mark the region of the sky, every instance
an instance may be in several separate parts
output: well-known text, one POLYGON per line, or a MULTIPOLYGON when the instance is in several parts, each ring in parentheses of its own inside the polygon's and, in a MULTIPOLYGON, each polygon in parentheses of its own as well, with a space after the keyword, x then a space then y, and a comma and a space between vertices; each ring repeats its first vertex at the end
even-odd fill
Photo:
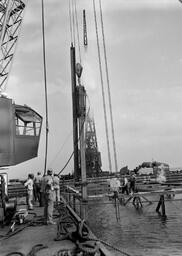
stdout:
MULTIPOLYGON (((131 170, 145 161, 155 160, 167 163, 171 166, 182 166, 182 57, 182 4, 177 0, 102 0, 104 27, 112 104, 118 166, 118 169, 127 165, 131 170)), ((45 27, 48 93, 49 127, 48 167, 53 168, 56 172, 62 169, 73 151, 72 132, 72 104, 70 58, 70 46, 71 42, 69 18, 69 0, 44 0, 45 8, 45 27)), ((27 2, 16 51, 6 90, 7 94, 18 104, 26 104, 30 106, 42 115, 44 119, 40 141, 38 157, 13 167, 9 167, 8 174, 10 178, 25 178, 30 173, 43 172, 44 166, 45 138, 45 112, 42 43, 41 22, 41 0, 27 2)), ((83 65, 82 83, 85 87, 89 98, 88 104, 94 117, 99 151, 101 152, 103 170, 109 171, 108 162, 101 88, 92 0, 76 0, 80 40, 82 67, 83 65), (83 29, 82 20, 82 9, 86 10, 88 41, 88 48, 84 50, 82 34, 83 29)), ((101 46, 102 61, 104 60, 103 53, 98 1, 96 0, 96 7, 98 16, 99 35, 101 46)), ((111 136, 111 128, 109 123, 109 132, 112 160, 112 171, 115 172, 111 136)), ((104 72, 104 84, 108 117, 109 122, 109 114, 105 74, 104 72)), ((73 159, 65 170, 65 174, 73 171, 73 159)), ((79 63, 78 45, 76 42, 77 59, 79 63)))

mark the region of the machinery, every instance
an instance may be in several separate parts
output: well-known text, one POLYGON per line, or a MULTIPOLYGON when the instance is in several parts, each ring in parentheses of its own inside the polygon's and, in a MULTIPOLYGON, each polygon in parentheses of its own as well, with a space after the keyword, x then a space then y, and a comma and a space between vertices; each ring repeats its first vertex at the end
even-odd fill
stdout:
POLYGON ((36 112, 28 106, 23 106, 14 104, 11 99, 0 97, 0 120, 1 118, 0 127, 0 166, 9 166, 18 164, 37 156, 39 142, 40 134, 42 123, 42 117, 36 112))
POLYGON ((7 173, 1 173, 0 176, 0 223, 5 224, 10 222, 16 211, 16 200, 13 200, 9 201, 8 198, 8 177, 7 173))
MULTIPOLYGON (((0 3, 0 121, 1 119, 0 126, 0 167, 15 165, 36 157, 38 150, 42 121, 42 117, 35 111, 27 105, 18 105, 8 98, 4 92, 11 67, 17 44, 19 31, 22 23, 24 10, 25 10, 25 0, 1 0, 0 3)), ((16 211, 16 200, 8 200, 8 186, 7 188, 8 178, 6 173, 0 173, 0 222, 5 223, 9 221, 14 215, 16 211)), ((20 211, 17 216, 21 223, 25 215, 25 212, 20 211)))

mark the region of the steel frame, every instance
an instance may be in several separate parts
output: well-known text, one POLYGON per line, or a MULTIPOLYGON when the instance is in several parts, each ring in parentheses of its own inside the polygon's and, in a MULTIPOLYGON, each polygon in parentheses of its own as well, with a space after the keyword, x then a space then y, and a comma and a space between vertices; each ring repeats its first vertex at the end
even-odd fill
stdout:
POLYGON ((25 6, 24 2, 20 0, 2 0, 0 3, 0 89, 2 89, 6 84, 9 72, 11 68, 12 62, 16 47, 17 43, 20 26, 22 22, 23 17, 22 17, 25 6))

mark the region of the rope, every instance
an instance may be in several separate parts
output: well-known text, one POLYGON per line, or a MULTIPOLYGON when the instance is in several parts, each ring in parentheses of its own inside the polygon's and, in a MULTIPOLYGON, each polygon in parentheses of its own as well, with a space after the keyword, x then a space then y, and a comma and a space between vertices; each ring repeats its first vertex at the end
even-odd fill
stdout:
POLYGON ((105 63, 106 76, 107 84, 108 93, 109 105, 110 114, 111 124, 111 128, 113 144, 114 158, 115 165, 115 169, 116 173, 118 171, 117 156, 116 151, 116 147, 114 131, 113 119, 112 104, 111 100, 110 83, 109 78, 108 65, 107 60, 106 47, 105 40, 104 25, 103 20, 102 9, 101 0, 99 0, 100 14, 101 22, 101 26, 103 42, 104 55, 105 63))
POLYGON ((47 88, 47 80, 46 63, 46 57, 45 40, 45 30, 44 13, 44 0, 42 0, 42 35, 43 51, 43 60, 44 74, 44 78, 45 94, 45 100, 46 116, 46 139, 45 150, 45 154, 44 171, 44 175, 46 174, 47 164, 47 159, 48 143, 48 134, 49 130, 48 115, 48 105, 47 88))
POLYGON ((105 127, 106 137, 108 153, 109 169, 111 173, 112 168, 111 159, 110 149, 109 142, 108 128, 107 119, 106 108, 105 97, 103 81, 102 69, 101 58, 100 47, 99 42, 98 29, 97 22, 96 11, 95 4, 95 0, 93 0, 94 17, 95 23, 96 34, 97 42, 98 55, 99 65, 100 74, 101 84, 102 91, 103 105, 104 113, 105 127))

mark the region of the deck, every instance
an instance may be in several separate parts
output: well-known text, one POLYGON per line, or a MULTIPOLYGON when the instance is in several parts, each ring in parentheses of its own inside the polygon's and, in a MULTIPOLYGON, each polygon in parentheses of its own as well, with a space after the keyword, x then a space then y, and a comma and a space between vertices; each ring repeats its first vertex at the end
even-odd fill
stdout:
MULTIPOLYGON (((0 229, 0 255, 5 256, 13 252, 17 252, 22 253, 20 255, 35 255, 33 254, 29 254, 33 251, 40 250, 36 255, 40 256, 55 255, 68 255, 64 253, 69 251, 70 255, 77 255, 78 247, 73 239, 68 238, 64 228, 59 229, 61 228, 63 223, 65 228, 70 234, 75 231, 76 224, 74 224, 80 220, 76 216, 74 211, 63 218, 59 216, 59 214, 57 210, 54 211, 54 220, 58 225, 44 225, 42 219, 43 221, 43 213, 44 209, 43 207, 35 206, 33 211, 26 217, 27 223, 19 225, 15 225, 15 229, 7 235, 7 233, 10 229, 10 226, 6 226, 0 229), (73 214, 75 217, 73 220, 73 214)), ((98 247, 99 255, 103 256, 107 256, 112 255, 108 250, 99 243, 97 243, 98 247)), ((96 239, 90 230, 89 239, 96 239)), ((65 212, 69 213, 69 209, 65 212)))

